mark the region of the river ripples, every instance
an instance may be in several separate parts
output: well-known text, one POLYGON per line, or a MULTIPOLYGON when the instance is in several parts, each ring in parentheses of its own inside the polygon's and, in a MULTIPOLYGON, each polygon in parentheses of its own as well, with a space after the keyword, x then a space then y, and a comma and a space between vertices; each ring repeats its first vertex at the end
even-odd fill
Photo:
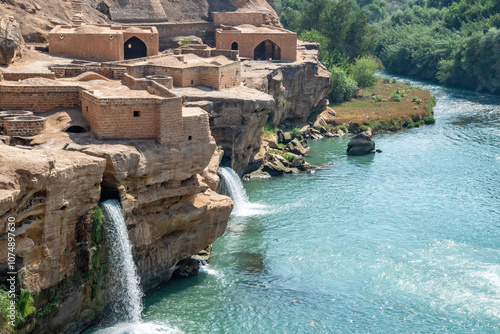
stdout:
POLYGON ((229 225, 235 227, 214 244, 211 263, 197 277, 172 281, 146 298, 145 321, 168 323, 186 333, 429 333, 499 333, 500 326, 500 98, 412 81, 430 90, 437 96, 436 124, 393 134, 375 135, 374 140, 383 153, 364 157, 347 157, 344 152, 349 138, 331 139, 311 142, 310 163, 336 163, 311 174, 293 175, 245 184, 250 202, 265 205, 265 211, 258 215, 231 218, 229 225))

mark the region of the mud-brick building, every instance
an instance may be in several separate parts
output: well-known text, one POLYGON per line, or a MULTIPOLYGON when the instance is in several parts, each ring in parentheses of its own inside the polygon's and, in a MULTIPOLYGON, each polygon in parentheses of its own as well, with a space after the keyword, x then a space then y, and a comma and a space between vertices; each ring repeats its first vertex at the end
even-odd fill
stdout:
POLYGON ((81 26, 58 25, 49 32, 49 53, 56 55, 62 55, 77 58, 99 61, 113 61, 158 55, 159 36, 156 28, 149 26, 131 26, 133 27, 106 25, 79 25, 81 26))
POLYGON ((223 49, 239 50, 239 56, 256 60, 274 60, 297 61, 297 34, 282 28, 267 26, 257 26, 246 24, 235 26, 236 27, 224 26, 216 30, 216 49, 223 49))

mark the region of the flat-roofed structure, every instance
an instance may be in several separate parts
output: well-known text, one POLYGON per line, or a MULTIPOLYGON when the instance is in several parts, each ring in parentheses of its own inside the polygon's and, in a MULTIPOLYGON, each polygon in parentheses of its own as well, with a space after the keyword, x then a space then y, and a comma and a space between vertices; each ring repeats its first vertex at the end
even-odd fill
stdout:
POLYGON ((216 49, 223 49, 239 50, 239 56, 256 60, 277 60, 296 61, 297 57, 297 34, 288 30, 281 28, 269 26, 257 26, 246 24, 234 27, 224 26, 216 30, 216 49))
POLYGON ((158 55, 159 36, 157 29, 151 26, 124 26, 102 25, 81 25, 77 26, 63 25, 58 25, 49 32, 49 51, 51 54, 62 55, 77 58, 101 61, 113 61, 158 55))

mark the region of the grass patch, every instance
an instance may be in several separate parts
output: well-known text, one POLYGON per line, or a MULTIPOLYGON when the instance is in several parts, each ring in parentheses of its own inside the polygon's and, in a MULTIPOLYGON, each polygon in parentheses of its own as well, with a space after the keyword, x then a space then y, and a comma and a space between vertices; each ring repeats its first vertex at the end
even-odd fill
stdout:
POLYGON ((286 153, 278 150, 270 149, 266 151, 266 154, 275 154, 279 155, 285 159, 289 162, 291 162, 295 159, 295 155, 286 153))
POLYGON ((276 134, 278 129, 270 124, 268 123, 267 122, 264 126, 264 134, 267 136, 271 136, 276 134))
POLYGON ((417 123, 425 117, 432 116, 432 108, 435 104, 435 100, 431 93, 425 90, 402 83, 380 79, 374 88, 360 90, 357 96, 350 101, 336 106, 332 106, 336 113, 336 117, 326 121, 335 126, 349 126, 349 130, 353 132, 359 131, 362 126, 370 126, 373 133, 384 131, 397 131, 406 128, 409 123, 417 123), (394 104, 395 99, 400 102, 394 104))

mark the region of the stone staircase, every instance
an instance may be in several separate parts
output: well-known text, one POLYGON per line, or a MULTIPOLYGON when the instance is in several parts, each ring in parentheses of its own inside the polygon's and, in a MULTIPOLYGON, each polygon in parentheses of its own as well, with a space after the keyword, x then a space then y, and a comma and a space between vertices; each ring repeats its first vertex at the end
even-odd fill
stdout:
POLYGON ((76 26, 84 24, 83 15, 82 10, 83 12, 83 0, 71 0, 72 10, 73 8, 72 24, 76 26))

